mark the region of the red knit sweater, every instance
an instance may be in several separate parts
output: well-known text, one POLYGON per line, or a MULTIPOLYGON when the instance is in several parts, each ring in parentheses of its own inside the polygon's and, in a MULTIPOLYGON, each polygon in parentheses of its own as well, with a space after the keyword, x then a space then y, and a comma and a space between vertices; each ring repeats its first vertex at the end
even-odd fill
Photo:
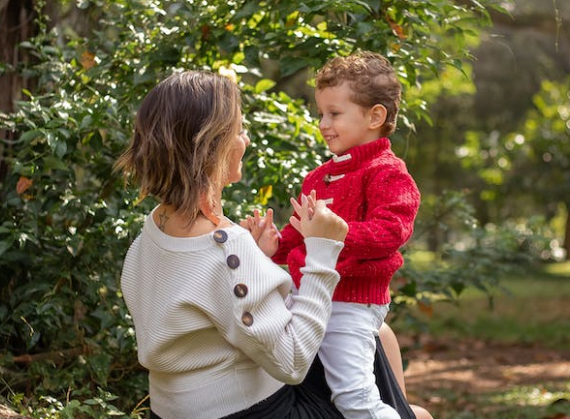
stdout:
MULTIPOLYGON (((302 185, 302 193, 308 195, 312 189, 316 190, 317 199, 324 199, 331 210, 348 222, 349 230, 336 268, 340 274, 341 278, 332 300, 359 303, 386 304, 390 302, 389 284, 394 274, 403 264, 403 258, 398 249, 410 238, 413 232, 413 225, 420 201, 420 194, 414 181, 408 173, 404 162, 391 151, 389 138, 381 138, 373 142, 354 147, 342 155, 334 157, 308 174, 302 185)), ((305 249, 302 236, 289 224, 284 227, 278 250, 273 259, 277 264, 288 264, 294 283, 298 286, 302 275, 300 270, 305 264, 305 249)))

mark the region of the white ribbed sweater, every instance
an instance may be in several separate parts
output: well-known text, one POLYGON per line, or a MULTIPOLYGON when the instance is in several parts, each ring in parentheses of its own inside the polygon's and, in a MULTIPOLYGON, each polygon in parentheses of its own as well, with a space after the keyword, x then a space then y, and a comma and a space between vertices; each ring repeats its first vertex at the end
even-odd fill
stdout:
POLYGON ((301 382, 320 346, 330 314, 331 298, 339 277, 334 268, 343 243, 319 238, 306 238, 307 257, 303 281, 297 295, 290 294, 292 282, 288 273, 275 264, 260 251, 249 233, 238 225, 223 229, 228 239, 222 243, 214 241, 214 233, 190 238, 174 238, 160 231, 149 214, 141 234, 132 244, 125 259, 121 281, 123 296, 134 321, 140 363, 149 370, 149 387, 152 410, 163 419, 214 419, 242 410, 268 397, 287 383, 293 384, 301 382), (237 296, 233 288, 238 284, 245 284, 247 295, 237 296), (239 258, 239 266, 231 268, 227 261, 230 254, 239 258), (254 322, 247 326, 241 318, 246 311, 254 322))

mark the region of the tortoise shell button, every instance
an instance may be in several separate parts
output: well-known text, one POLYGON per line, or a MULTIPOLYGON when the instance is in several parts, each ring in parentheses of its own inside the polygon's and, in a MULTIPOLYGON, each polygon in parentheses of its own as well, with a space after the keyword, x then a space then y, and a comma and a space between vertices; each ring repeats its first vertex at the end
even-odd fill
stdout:
POLYGON ((240 298, 244 298, 247 294, 248 292, 248 288, 245 284, 241 283, 238 284, 234 286, 234 293, 236 297, 240 298))
POLYGON ((242 320, 243 324, 247 326, 251 326, 253 323, 253 317, 251 313, 246 311, 242 315, 242 320))
POLYGON ((227 264, 231 269, 235 269, 240 265, 240 261, 237 255, 229 255, 227 258, 227 264))
POLYGON ((222 243, 226 242, 228 238, 228 234, 223 230, 217 230, 213 233, 214 241, 218 243, 222 243))

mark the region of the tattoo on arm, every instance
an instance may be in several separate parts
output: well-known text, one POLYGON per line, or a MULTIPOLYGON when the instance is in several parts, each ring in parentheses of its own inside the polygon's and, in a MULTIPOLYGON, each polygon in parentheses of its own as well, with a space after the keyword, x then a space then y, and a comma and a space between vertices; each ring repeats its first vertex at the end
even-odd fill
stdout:
POLYGON ((159 219, 160 221, 158 226, 160 230, 164 232, 166 223, 169 219, 169 218, 167 215, 166 209, 163 209, 163 211, 160 215, 159 213, 159 219))

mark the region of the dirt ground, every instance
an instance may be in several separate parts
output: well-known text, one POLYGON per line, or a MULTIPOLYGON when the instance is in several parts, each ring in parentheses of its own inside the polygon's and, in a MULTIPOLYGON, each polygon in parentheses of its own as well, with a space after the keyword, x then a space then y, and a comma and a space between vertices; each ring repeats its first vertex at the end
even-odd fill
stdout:
MULTIPOLYGON (((438 406, 450 402, 443 399, 442 394, 456 394, 453 404, 462 405, 461 395, 470 395, 463 398, 465 403, 473 403, 473 395, 495 392, 506 391, 516 386, 534 386, 540 388, 547 383, 563 386, 570 384, 570 349, 563 351, 541 348, 531 345, 490 343, 474 340, 453 341, 452 340, 431 340, 421 344, 419 349, 413 349, 404 354, 409 363, 405 375, 408 396, 412 402, 423 406, 432 411, 437 410, 438 406)), ((405 347, 413 347, 411 337, 399 336, 400 346, 405 347)), ((570 399, 557 401, 568 405, 568 410, 570 415, 570 399)), ((470 406, 462 406, 468 410, 470 406)))

